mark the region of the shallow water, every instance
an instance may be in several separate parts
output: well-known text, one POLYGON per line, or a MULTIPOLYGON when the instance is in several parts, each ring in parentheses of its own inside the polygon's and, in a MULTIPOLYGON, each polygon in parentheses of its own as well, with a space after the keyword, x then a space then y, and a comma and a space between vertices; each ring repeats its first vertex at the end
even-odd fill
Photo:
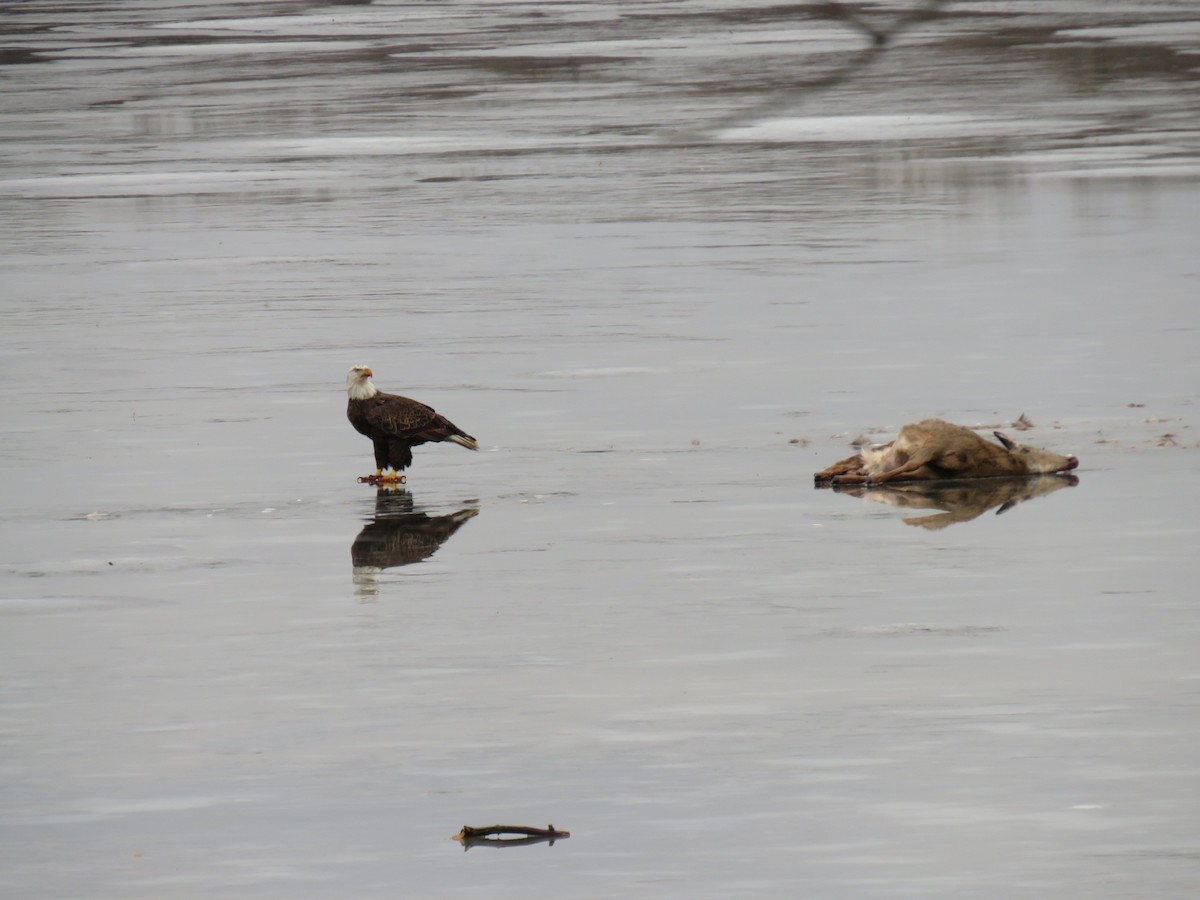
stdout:
POLYGON ((0 885, 20 897, 526 896, 1186 897, 1197 878, 1197 484, 1197 214, 1200 203, 1199 19, 1189 3, 945 4, 880 48, 820 6, 704 3, 126 4, 115 10, 47 2, 9 5, 0 78, 3 371, 0 740, 0 885), (937 530, 905 524, 914 511, 812 487, 810 473, 913 420, 933 415, 991 430, 1026 414, 1035 424, 1020 440, 1079 455, 1078 484, 937 530), (480 439, 481 452, 419 447, 405 494, 382 496, 354 479, 371 469, 370 446, 344 422, 344 372, 368 362, 380 387, 425 399, 480 439), (450 834, 498 822, 571 830, 554 846, 459 849, 450 834))

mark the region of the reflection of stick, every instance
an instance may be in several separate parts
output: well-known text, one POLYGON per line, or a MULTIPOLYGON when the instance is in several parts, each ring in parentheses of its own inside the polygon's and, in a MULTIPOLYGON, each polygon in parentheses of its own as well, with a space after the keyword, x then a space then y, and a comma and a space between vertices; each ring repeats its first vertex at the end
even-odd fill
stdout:
MULTIPOLYGON (((555 839, 571 837, 569 832, 556 830, 552 824, 545 829, 525 826, 496 825, 483 827, 476 827, 464 825, 459 833, 451 839, 466 843, 471 839, 479 839, 508 834, 525 836, 516 840, 522 843, 526 843, 525 838, 549 839, 552 844, 555 839)), ((507 843, 509 839, 498 839, 489 843, 507 843)))
POLYGON ((543 843, 553 846, 557 838, 544 836, 532 836, 528 837, 508 838, 466 837, 461 841, 465 853, 473 847, 482 846, 503 849, 509 849, 543 843))

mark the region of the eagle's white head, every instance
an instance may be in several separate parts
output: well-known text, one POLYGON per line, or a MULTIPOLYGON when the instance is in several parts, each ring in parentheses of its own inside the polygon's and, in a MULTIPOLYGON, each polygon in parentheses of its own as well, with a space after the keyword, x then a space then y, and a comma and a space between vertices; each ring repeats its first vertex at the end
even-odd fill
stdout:
POLYGON ((379 391, 370 380, 373 374, 370 368, 364 365, 356 365, 349 370, 346 378, 347 392, 350 400, 366 400, 377 395, 379 391))

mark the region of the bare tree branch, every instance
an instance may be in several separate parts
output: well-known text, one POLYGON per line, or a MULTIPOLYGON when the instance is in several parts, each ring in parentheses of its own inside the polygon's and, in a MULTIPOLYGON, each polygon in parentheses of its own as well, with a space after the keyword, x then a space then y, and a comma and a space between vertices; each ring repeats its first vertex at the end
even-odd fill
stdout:
POLYGON ((798 81, 755 105, 727 116, 705 126, 704 131, 709 132, 738 126, 785 111, 796 106, 809 94, 834 87, 865 70, 879 58, 902 32, 918 24, 940 18, 946 0, 925 0, 894 16, 884 24, 876 24, 875 17, 865 16, 861 5, 850 5, 831 1, 815 6, 809 11, 825 18, 839 21, 863 33, 870 40, 870 44, 852 55, 847 61, 829 73, 798 81))

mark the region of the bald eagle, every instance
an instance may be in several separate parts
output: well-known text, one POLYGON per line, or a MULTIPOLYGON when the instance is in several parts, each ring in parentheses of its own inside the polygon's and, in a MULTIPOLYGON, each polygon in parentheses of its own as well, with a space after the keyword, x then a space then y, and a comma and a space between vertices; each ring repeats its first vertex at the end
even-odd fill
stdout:
POLYGON ((476 440, 429 406, 403 396, 381 392, 370 380, 373 374, 368 366, 358 365, 350 368, 346 379, 348 398, 347 417, 356 430, 373 441, 377 469, 374 475, 359 479, 373 483, 402 482, 404 478, 398 474, 412 463, 412 447, 428 442, 450 441, 472 450, 479 449, 476 440), (384 469, 393 469, 393 474, 384 476, 384 469))

